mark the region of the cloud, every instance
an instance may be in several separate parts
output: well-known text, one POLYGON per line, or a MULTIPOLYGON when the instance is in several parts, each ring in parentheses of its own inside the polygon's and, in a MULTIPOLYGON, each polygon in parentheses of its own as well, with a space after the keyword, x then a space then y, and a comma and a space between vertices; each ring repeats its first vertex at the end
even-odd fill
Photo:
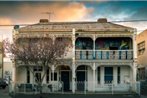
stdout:
POLYGON ((7 18, 0 17, 0 25, 8 25, 12 24, 12 23, 11 19, 7 18))
POLYGON ((54 21, 76 21, 83 20, 91 14, 94 10, 91 6, 90 8, 85 6, 84 3, 80 2, 18 2, 11 4, 11 12, 9 8, 5 8, 9 6, 9 4, 4 4, 0 7, 0 11, 1 15, 9 16, 9 18, 13 19, 13 22, 16 23, 22 23, 20 22, 29 23, 33 23, 37 21, 37 22, 42 18, 48 18, 48 15, 42 14, 49 11, 53 13, 51 16, 51 20, 54 21))
MULTIPOLYGON (((12 27, 4 26, 0 26, 0 39, 10 38, 11 41, 12 39, 12 32, 11 34, 12 30, 12 27)), ((12 21, 8 18, 4 17, 0 17, 0 25, 8 25, 12 24, 12 21)))
POLYGON ((70 4, 63 7, 59 8, 56 7, 55 12, 58 12, 56 13, 55 14, 55 19, 61 21, 59 20, 66 21, 81 20, 82 20, 86 19, 84 18, 86 17, 93 12, 94 9, 92 8, 86 8, 86 6, 85 5, 81 3, 75 3, 77 2, 74 3, 70 3, 70 4), (58 10, 59 9, 61 10, 58 10))
POLYGON ((146 29, 147 29, 147 22, 145 20, 144 22, 142 21, 140 22, 130 22, 122 23, 118 23, 118 24, 126 26, 132 27, 137 29, 137 33, 140 33, 146 29))
POLYGON ((131 19, 139 19, 144 20, 142 19, 146 20, 147 14, 147 10, 146 12, 147 7, 146 5, 146 7, 142 7, 135 11, 134 12, 130 18, 131 19))

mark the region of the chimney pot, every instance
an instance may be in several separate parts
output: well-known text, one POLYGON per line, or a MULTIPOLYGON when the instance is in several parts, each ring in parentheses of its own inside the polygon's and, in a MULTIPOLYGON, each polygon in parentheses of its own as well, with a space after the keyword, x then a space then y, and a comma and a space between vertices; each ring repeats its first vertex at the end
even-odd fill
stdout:
POLYGON ((43 23, 48 23, 49 22, 48 19, 40 19, 40 21, 38 22, 43 23))
POLYGON ((97 22, 102 23, 107 23, 107 19, 105 18, 99 18, 97 21, 97 22))

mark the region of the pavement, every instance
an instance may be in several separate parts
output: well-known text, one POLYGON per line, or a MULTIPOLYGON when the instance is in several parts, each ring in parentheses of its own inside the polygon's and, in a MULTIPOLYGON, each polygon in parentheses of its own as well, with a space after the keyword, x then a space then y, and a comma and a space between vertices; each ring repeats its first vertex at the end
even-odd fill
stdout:
POLYGON ((8 88, 7 86, 5 89, 0 88, 0 98, 11 98, 9 95, 8 88))
POLYGON ((23 94, 18 94, 12 97, 15 98, 141 98, 141 97, 137 95, 132 95, 128 94, 124 95, 126 94, 114 94, 116 95, 108 94, 42 94, 42 97, 40 97, 40 95, 35 94, 37 95, 33 95, 27 94, 29 95, 23 94))
POLYGON ((141 95, 141 98, 147 98, 147 96, 141 95))

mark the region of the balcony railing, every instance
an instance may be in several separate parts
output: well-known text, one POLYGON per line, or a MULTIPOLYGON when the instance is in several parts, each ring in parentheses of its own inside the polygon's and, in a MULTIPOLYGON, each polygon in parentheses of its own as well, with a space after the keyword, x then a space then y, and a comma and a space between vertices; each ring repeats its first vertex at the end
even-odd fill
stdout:
POLYGON ((75 59, 80 60, 132 60, 133 58, 133 50, 76 50, 75 55, 75 59))

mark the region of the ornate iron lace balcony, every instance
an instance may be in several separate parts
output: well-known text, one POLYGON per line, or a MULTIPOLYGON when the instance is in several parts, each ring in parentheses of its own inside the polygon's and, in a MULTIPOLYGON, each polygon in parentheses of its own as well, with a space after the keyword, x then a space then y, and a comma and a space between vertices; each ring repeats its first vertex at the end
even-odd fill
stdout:
POLYGON ((75 59, 78 60, 133 60, 133 50, 76 50, 75 55, 75 59))

